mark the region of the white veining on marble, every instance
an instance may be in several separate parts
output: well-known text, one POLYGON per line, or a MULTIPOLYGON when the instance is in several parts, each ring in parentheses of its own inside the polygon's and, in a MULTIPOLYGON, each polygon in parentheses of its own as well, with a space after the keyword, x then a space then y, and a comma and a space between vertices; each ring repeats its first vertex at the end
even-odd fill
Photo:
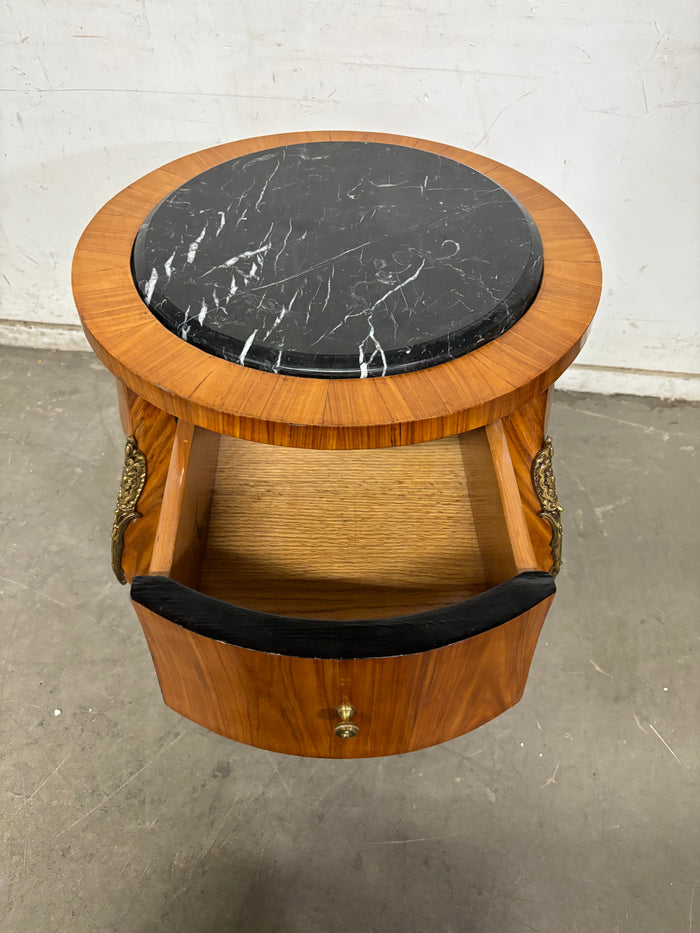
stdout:
MULTIPOLYGON (((169 281, 172 273, 172 266, 174 258, 175 258, 176 250, 174 250, 170 257, 165 261, 164 266, 164 270, 169 281)), ((147 303, 150 302, 150 296, 147 300, 147 303)))
POLYGON ((199 246, 205 235, 207 227, 205 226, 197 238, 192 242, 190 244, 187 255, 187 264, 190 264, 194 262, 199 246))
POLYGON ((368 378, 423 368, 461 355, 500 335, 523 313, 536 291, 542 270, 541 244, 532 220, 510 195, 489 179, 460 164, 425 151, 380 144, 350 142, 297 145, 241 157, 192 179, 163 201, 140 231, 134 251, 134 270, 144 300, 164 325, 200 348, 246 366, 299 375, 368 378))
POLYGON ((145 290, 145 297, 147 305, 151 301, 155 287, 157 283, 159 276, 156 268, 154 267, 152 270, 151 275, 147 283, 145 290))
POLYGON ((239 363, 242 365, 244 364, 245 358, 258 332, 258 329, 255 329, 250 335, 246 341, 241 352, 239 359, 239 363))

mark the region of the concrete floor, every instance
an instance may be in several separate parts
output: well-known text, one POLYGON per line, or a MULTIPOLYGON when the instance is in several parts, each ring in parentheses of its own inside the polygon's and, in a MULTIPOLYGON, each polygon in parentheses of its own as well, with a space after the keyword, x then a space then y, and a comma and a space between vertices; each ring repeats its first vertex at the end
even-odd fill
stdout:
POLYGON ((0 484, 1 739, 0 794, 4 814, 0 872, 4 875, 0 929, 20 933, 61 931, 295 933, 434 933, 574 933, 689 933, 700 928, 700 832, 698 780, 698 621, 698 447, 700 407, 634 398, 557 395, 552 420, 559 496, 565 506, 564 563, 556 602, 546 622, 524 698, 517 707, 473 733, 433 749, 395 758, 342 762, 289 758, 231 743, 177 716, 163 705, 148 652, 125 592, 110 574, 109 536, 124 447, 111 376, 90 355, 0 348, 0 484))

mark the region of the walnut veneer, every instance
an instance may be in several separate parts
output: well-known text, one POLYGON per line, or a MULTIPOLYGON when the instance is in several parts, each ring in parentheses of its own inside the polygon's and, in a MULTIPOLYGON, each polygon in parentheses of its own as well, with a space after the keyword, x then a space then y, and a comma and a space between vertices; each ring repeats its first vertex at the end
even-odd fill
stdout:
MULTIPOLYGON (((333 131, 259 137, 215 147, 181 158, 143 177, 115 196, 90 222, 76 250, 72 276, 75 299, 89 343, 117 379, 123 425, 146 457, 148 473, 135 520, 127 527, 121 564, 128 580, 162 576, 226 603, 279 616, 281 626, 295 619, 381 620, 450 607, 525 573, 552 568, 551 531, 532 483, 532 462, 543 445, 553 382, 574 360, 584 341, 601 293, 598 253, 584 225, 554 194, 516 171, 477 154, 417 138, 333 131), (440 154, 487 174, 514 195, 534 218, 544 243, 544 274, 537 298, 521 319, 497 339, 457 359, 416 372, 370 379, 299 378, 250 369, 200 351, 164 328, 143 304, 131 276, 131 250, 142 220, 169 192, 204 170, 241 155, 288 144, 321 140, 385 142, 440 154)), ((287 753, 329 757, 361 757, 409 751, 455 737, 493 718, 520 699, 551 594, 520 614, 462 641, 420 652, 360 658, 317 658, 252 649, 200 634, 136 603, 166 703, 183 715, 232 739, 287 753), (359 734, 347 740, 336 736, 337 706, 352 703, 359 734)))

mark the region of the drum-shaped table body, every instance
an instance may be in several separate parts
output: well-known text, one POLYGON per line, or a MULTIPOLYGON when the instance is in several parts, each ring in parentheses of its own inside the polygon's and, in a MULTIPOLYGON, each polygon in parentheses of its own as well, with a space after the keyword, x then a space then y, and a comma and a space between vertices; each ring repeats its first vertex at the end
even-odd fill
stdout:
POLYGON ((516 703, 522 694, 561 558, 561 525, 547 424, 551 385, 578 355, 600 296, 600 266, 595 246, 579 219, 549 191, 515 171, 481 156, 428 141, 379 134, 319 132, 250 139, 198 152, 158 169, 122 191, 97 214, 80 239, 73 266, 74 296, 89 342, 116 378, 127 449, 112 534, 112 561, 143 626, 165 701, 172 709, 231 739, 285 753, 339 758, 389 755, 440 743, 475 728, 516 703))

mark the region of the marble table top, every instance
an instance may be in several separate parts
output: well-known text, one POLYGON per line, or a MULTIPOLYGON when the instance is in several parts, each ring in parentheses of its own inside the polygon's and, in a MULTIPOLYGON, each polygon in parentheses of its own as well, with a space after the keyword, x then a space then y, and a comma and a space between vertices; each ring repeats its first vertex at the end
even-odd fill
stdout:
POLYGON ((543 267, 541 238, 532 219, 520 203, 491 179, 460 163, 425 151, 394 145, 353 141, 294 144, 243 156, 206 171, 171 193, 149 214, 136 237, 132 260, 134 280, 146 305, 166 328, 204 351, 242 365, 277 373, 324 378, 363 378, 415 371, 459 357, 500 336, 524 314, 538 291, 543 267))

